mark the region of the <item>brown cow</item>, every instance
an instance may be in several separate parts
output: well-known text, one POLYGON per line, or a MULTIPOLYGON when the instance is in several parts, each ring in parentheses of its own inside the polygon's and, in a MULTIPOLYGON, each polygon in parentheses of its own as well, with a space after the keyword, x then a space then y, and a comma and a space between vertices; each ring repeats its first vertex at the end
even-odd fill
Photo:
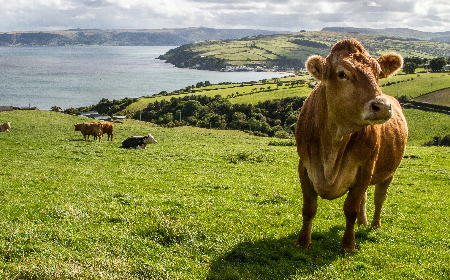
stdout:
POLYGON ((325 59, 319 56, 311 56, 307 62, 307 70, 320 82, 305 101, 298 119, 296 131, 297 150, 300 158, 298 168, 303 196, 303 224, 296 243, 297 247, 308 248, 311 242, 311 233, 312 221, 317 211, 317 196, 330 200, 340 197, 348 192, 344 205, 344 212, 346 219, 346 226, 341 245, 340 252, 355 252, 354 224, 357 219, 358 224, 367 225, 365 205, 367 197, 366 191, 369 185, 375 185, 374 201, 375 211, 371 228, 381 228, 380 212, 387 195, 387 190, 403 157, 408 134, 407 125, 400 106, 396 99, 383 94, 378 85, 378 79, 387 78, 393 75, 402 67, 403 61, 401 56, 393 53, 385 54, 374 60, 358 41, 352 39, 339 42, 333 47, 329 56, 325 59))
POLYGON ((95 123, 78 123, 74 124, 75 128, 75 131, 81 131, 82 135, 83 134, 85 141, 86 139, 86 135, 88 136, 88 140, 90 140, 90 135, 92 135, 95 137, 99 137, 99 142, 101 141, 102 135, 102 124, 97 122, 95 123))
POLYGON ((106 133, 108 134, 108 141, 110 138, 112 142, 113 140, 113 124, 110 122, 101 122, 102 126, 102 135, 106 133))
POLYGON ((0 126, 0 132, 10 132, 9 129, 11 128, 10 123, 11 122, 7 122, 1 125, 0 126))

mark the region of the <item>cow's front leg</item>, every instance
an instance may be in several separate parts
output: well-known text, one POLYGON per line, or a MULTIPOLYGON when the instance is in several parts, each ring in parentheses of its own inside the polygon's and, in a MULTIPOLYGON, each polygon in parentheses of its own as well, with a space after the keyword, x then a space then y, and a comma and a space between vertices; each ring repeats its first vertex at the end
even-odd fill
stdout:
MULTIPOLYGON (((346 226, 342 241, 340 252, 343 253, 356 253, 356 244, 355 239, 354 228, 356 220, 359 215, 361 204, 366 192, 369 183, 357 180, 355 185, 349 190, 347 197, 344 203, 344 213, 346 220, 346 226)), ((359 178, 364 178, 364 176, 359 176, 359 178)))
POLYGON ((362 197, 358 198, 352 188, 350 190, 344 204, 344 213, 346 220, 346 226, 344 234, 342 240, 340 251, 342 253, 356 253, 356 244, 355 240, 354 227, 360 208, 361 201, 362 197))
POLYGON ((303 222, 301 230, 298 236, 297 242, 295 243, 295 247, 299 247, 307 249, 311 243, 311 236, 312 222, 316 214, 317 210, 317 194, 314 189, 313 185, 309 178, 306 170, 300 162, 299 164, 299 174, 303 196, 303 205, 302 212, 303 222))

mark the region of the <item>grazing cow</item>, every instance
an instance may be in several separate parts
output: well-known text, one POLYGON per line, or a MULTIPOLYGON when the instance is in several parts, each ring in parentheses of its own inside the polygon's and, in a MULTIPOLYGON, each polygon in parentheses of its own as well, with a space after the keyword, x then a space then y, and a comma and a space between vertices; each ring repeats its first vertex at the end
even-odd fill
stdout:
POLYGON ((102 135, 106 133, 108 134, 108 142, 111 138, 111 141, 113 141, 113 124, 110 122, 101 122, 102 126, 102 135))
POLYGON ((369 185, 375 185, 374 200, 375 210, 371 228, 381 228, 380 212, 387 195, 387 190, 404 155, 408 133, 407 124, 397 99, 383 94, 378 85, 378 79, 387 78, 393 75, 402 67, 403 61, 401 56, 393 53, 385 54, 374 60, 358 41, 351 39, 337 42, 326 59, 316 55, 309 58, 306 64, 311 75, 320 82, 306 99, 299 116, 296 131, 297 151, 299 155, 298 169, 303 195, 303 207, 302 212, 303 224, 296 243, 297 247, 308 248, 311 242, 311 232, 312 222, 317 210, 317 196, 331 200, 348 193, 343 208, 346 221, 346 226, 341 245, 340 253, 355 252, 355 243, 354 226, 356 219, 358 224, 367 226, 366 209, 367 189, 369 185))
POLYGON ((85 141, 86 139, 86 135, 88 136, 88 140, 90 140, 90 135, 93 135, 95 141, 96 137, 99 137, 99 142, 101 141, 102 135, 102 124, 97 122, 95 123, 78 123, 74 124, 75 128, 75 131, 81 131, 82 135, 83 134, 85 141))
POLYGON ((150 134, 147 135, 149 136, 135 136, 129 137, 125 140, 122 143, 122 148, 127 148, 146 149, 147 144, 157 143, 157 140, 150 134))
POLYGON ((10 132, 9 129, 11 128, 10 123, 11 122, 7 122, 1 125, 0 126, 0 132, 10 132))

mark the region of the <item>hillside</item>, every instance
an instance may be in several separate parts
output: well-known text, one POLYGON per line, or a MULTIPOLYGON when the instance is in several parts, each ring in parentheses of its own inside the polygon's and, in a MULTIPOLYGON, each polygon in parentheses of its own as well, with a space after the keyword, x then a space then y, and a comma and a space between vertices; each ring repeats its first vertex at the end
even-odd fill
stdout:
POLYGON ((216 29, 200 27, 201 28, 164 29, 112 30, 82 29, 75 29, 62 31, 44 32, 14 32, 0 33, 0 46, 57 46, 80 45, 144 46, 177 46, 200 41, 239 38, 248 36, 276 34, 280 32, 264 30, 238 29, 216 29))
POLYGON ((389 51, 395 51, 406 57, 416 56, 421 58, 444 57, 450 57, 450 44, 397 37, 390 37, 383 35, 374 35, 359 33, 346 33, 323 31, 316 32, 306 32, 249 37, 238 39, 201 42, 185 45, 171 50, 159 58, 180 67, 187 67, 212 70, 216 70, 230 66, 242 66, 270 68, 276 67, 280 70, 299 69, 303 68, 306 60, 311 54, 317 54, 325 56, 329 53, 332 46, 338 41, 349 38, 355 38, 362 42, 365 48, 375 57, 389 51))
POLYGON ((324 31, 345 33, 361 33, 380 36, 387 36, 405 38, 413 40, 423 40, 430 41, 443 42, 450 43, 450 32, 424 32, 416 30, 405 28, 394 28, 378 29, 364 28, 342 27, 328 27, 321 30, 324 31))
MULTIPOLYGON (((174 127, 187 125, 204 128, 228 129, 245 131, 255 135, 265 136, 288 137, 293 134, 298 114, 304 101, 315 85, 315 80, 305 72, 301 72, 296 75, 287 76, 279 79, 270 79, 240 83, 226 83, 214 84, 200 82, 195 86, 190 86, 171 92, 163 92, 150 96, 146 96, 133 100, 128 99, 111 101, 104 99, 99 103, 88 108, 80 108, 79 110, 89 111, 94 110, 105 115, 126 115, 131 118, 149 122, 166 127, 174 127)), ((406 74, 401 71, 396 76, 378 81, 383 93, 396 97, 409 107, 414 106, 423 110, 448 113, 450 104, 447 91, 443 93, 440 91, 449 89, 450 77, 449 73, 432 73, 406 74)), ((73 114, 77 113, 76 109, 67 109, 66 113, 73 114)))
MULTIPOLYGON (((301 227, 302 197, 297 169, 298 157, 294 146, 282 146, 287 140, 244 135, 229 131, 183 128, 172 129, 152 126, 146 123, 130 120, 114 124, 114 141, 84 141, 80 132, 74 131, 73 123, 87 121, 83 118, 52 112, 30 111, 0 112, 0 120, 11 121, 13 127, 11 133, 0 133, 3 152, 0 156, 2 167, 0 171, 2 219, 0 231, 0 279, 217 279, 367 279, 446 279, 450 270, 450 228, 446 224, 450 210, 448 195, 450 188, 450 149, 446 147, 420 147, 422 143, 437 135, 450 134, 450 115, 405 109, 410 132, 407 151, 390 189, 382 214, 383 229, 373 230, 363 226, 355 227, 357 254, 339 255, 339 245, 344 231, 345 219, 342 209, 345 197, 331 201, 318 199, 319 208, 314 221, 313 244, 307 251, 293 247, 301 227), (151 132, 159 142, 141 150, 119 148, 121 141, 132 135, 145 135, 151 132)), ((373 216, 373 186, 368 189, 367 215, 373 216)))

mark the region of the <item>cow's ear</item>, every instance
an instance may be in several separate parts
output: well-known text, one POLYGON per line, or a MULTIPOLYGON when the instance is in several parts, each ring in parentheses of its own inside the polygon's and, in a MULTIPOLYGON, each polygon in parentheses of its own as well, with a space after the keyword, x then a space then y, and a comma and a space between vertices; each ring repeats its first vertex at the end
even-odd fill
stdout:
POLYGON ((381 71, 379 77, 380 79, 387 78, 388 78, 396 74, 398 70, 402 68, 403 66, 403 59, 401 55, 394 53, 388 53, 379 57, 377 60, 381 68, 381 71))
POLYGON ((306 63, 306 66, 309 73, 316 79, 320 81, 323 79, 324 75, 326 60, 322 57, 318 55, 314 55, 309 57, 306 63))

